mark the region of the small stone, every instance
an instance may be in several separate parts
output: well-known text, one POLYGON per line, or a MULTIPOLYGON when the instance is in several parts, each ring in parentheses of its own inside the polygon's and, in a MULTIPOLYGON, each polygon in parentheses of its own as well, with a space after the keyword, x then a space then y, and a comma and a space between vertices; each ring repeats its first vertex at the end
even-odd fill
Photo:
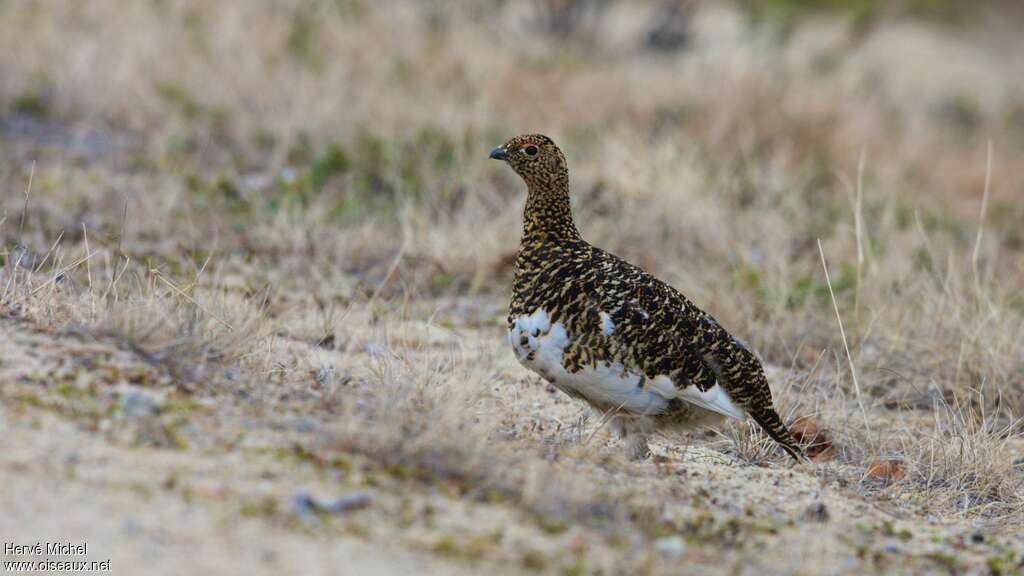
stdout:
POLYGON ((120 524, 120 531, 122 535, 133 537, 137 537, 143 533, 143 526, 133 518, 124 518, 120 524))
POLYGON ((891 543, 884 544, 883 551, 892 554, 896 554, 900 552, 900 548, 895 544, 891 543))
POLYGON ((38 254, 19 244, 15 246, 8 256, 8 261, 22 268, 29 270, 35 269, 42 259, 38 254))
POLYGON ((829 521, 830 515, 826 506, 822 501, 815 501, 808 506, 803 512, 802 517, 805 521, 824 523, 829 521))
POLYGON ((684 540, 680 535, 659 538, 654 542, 654 546, 658 553, 667 558, 674 559, 679 559, 685 554, 686 548, 686 544, 684 540))
POLYGON ((371 341, 366 343, 364 350, 365 353, 373 357, 382 357, 387 355, 389 351, 387 345, 382 345, 374 341, 371 341))
POLYGON ((244 175, 241 179, 242 187, 248 190, 262 190, 271 186, 273 182, 273 179, 271 175, 266 173, 251 173, 244 175))
POLYGON ((128 390, 121 394, 118 401, 121 412, 126 418, 143 418, 157 415, 160 411, 162 407, 161 401, 149 394, 136 390, 128 390))
POLYGON ((333 378, 336 373, 335 367, 332 365, 327 365, 319 368, 316 373, 316 381, 322 386, 327 384, 333 378))
POLYGON ((325 502, 306 492, 301 492, 292 498, 291 505, 293 512, 305 520, 310 520, 317 514, 324 514, 337 515, 361 509, 367 507, 372 502, 368 493, 356 493, 341 496, 329 502, 325 502))
POLYGON ((300 417, 292 421, 292 428, 296 431, 302 433, 307 433, 315 431, 319 427, 319 423, 314 419, 307 417, 300 417))

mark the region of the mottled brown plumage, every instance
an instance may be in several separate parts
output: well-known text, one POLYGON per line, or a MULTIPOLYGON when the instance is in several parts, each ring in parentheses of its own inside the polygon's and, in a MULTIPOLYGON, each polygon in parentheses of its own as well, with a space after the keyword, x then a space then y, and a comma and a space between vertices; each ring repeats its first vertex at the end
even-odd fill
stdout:
POLYGON ((562 390, 602 411, 615 413, 619 423, 634 423, 630 428, 645 430, 637 421, 657 426, 679 424, 693 419, 705 409, 737 417, 750 416, 796 460, 804 457, 774 408, 767 380, 758 358, 707 314, 670 286, 634 266, 584 241, 574 224, 570 208, 568 170, 565 157, 551 139, 541 135, 525 135, 514 138, 491 152, 491 158, 505 160, 528 185, 522 242, 516 262, 508 323, 510 340, 521 362, 562 390))

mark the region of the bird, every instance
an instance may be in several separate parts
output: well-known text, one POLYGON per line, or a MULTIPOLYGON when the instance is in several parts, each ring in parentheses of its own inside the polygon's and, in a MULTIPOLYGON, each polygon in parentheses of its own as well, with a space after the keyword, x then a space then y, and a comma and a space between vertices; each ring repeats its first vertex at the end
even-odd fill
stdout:
POLYGON ((525 182, 527 190, 520 247, 514 263, 511 300, 507 319, 508 339, 519 362, 559 390, 604 414, 623 441, 631 458, 640 460, 650 455, 648 438, 652 432, 675 427, 685 429, 729 417, 741 420, 749 417, 797 462, 807 459, 774 407, 768 381, 759 358, 712 317, 671 286, 638 267, 585 241, 575 224, 571 209, 568 165, 565 156, 552 139, 539 133, 514 137, 491 151, 489 158, 505 162, 525 182))

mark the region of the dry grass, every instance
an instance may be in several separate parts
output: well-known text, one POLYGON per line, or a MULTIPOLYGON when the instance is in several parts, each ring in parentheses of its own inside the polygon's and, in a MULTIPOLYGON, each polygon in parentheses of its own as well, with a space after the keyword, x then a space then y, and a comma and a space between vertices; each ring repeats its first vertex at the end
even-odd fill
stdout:
MULTIPOLYGON (((289 538, 313 547, 322 533, 440 558, 443 566, 557 572, 670 572, 678 561, 672 538, 686 540, 685 563, 713 572, 1014 571, 1024 557, 1024 470, 1020 415, 1024 413, 1024 202, 1024 94, 1014 80, 1023 54, 1018 37, 984 21, 956 31, 914 21, 881 20, 868 33, 835 17, 813 16, 783 40, 724 5, 707 2, 694 14, 692 47, 672 54, 646 52, 643 43, 653 6, 620 1, 589 23, 586 38, 563 40, 533 31, 538 15, 524 3, 290 2, 246 4, 184 2, 0 3, 0 180, 4 185, 0 328, 11 352, 0 363, 0 394, 11 433, 24 438, 47 410, 77 424, 82 444, 113 452, 88 489, 135 507, 140 490, 151 504, 252 521, 262 536, 242 550, 289 538), (515 176, 485 161, 485 152, 511 133, 545 131, 562 144, 573 168, 575 207, 585 236, 676 284, 756 349, 771 367, 772 385, 787 421, 810 416, 829 439, 830 451, 813 465, 792 468, 757 429, 737 423, 709 435, 659 439, 652 462, 628 463, 602 424, 519 368, 503 345, 503 316, 524 198, 515 176), (343 518, 297 519, 288 502, 301 486, 327 493, 371 489, 373 505, 343 518), (153 474, 129 486, 117 476, 137 457, 153 474), (830 511, 823 526, 804 510, 817 501, 830 511), (137 394, 154 394, 155 409, 139 413, 137 394), (228 456, 238 470, 213 472, 212 464, 228 456), (160 453, 183 453, 172 471, 160 453)), ((117 561, 136 568, 145 556, 125 545, 117 561)), ((365 567, 387 573, 387 561, 365 567)))

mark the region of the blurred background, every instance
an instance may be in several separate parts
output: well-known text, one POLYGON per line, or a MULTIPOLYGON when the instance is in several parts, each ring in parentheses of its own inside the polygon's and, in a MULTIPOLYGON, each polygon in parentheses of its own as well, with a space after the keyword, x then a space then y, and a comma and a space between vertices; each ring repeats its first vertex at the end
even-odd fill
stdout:
MULTIPOLYGON (((274 270, 316 268, 332 278, 344 300, 374 291, 385 277, 384 293, 408 292, 417 297, 484 293, 504 297, 517 244, 523 189, 513 174, 486 160, 486 151, 516 133, 543 132, 562 144, 572 167, 575 208, 587 237, 673 281, 705 305, 728 310, 726 323, 754 333, 759 349, 785 357, 787 344, 816 330, 803 315, 826 303, 816 238, 836 264, 836 293, 860 311, 865 303, 931 286, 988 279, 1005 288, 1006 311, 1024 308, 1019 294, 1024 210, 1024 43, 1019 32, 1024 12, 1016 2, 936 0, 601 1, 597 0, 363 2, 358 0, 223 2, 155 1, 130 3, 7 2, 0 6, 0 103, 9 240, 43 253, 60 230, 73 240, 83 220, 100 239, 128 235, 116 244, 137 257, 234 252, 274 270), (36 202, 17 239, 10 235, 32 161, 37 163, 36 202), (84 175, 101 181, 80 191, 84 175)), ((825 343, 834 327, 825 325, 817 336, 825 343)))
MULTIPOLYGON (((574 211, 584 237, 669 281, 750 344, 772 368, 772 384, 788 421, 810 414, 828 434, 823 463, 808 482, 835 487, 919 519, 938 517, 955 524, 961 544, 977 525, 1010 534, 1024 514, 1019 416, 1024 407, 1024 7, 1012 0, 419 0, 90 1, 0 0, 1 330, 26 338, 25 322, 50 335, 82 334, 142 359, 139 373, 68 360, 86 352, 7 355, 0 364, 9 433, 42 443, 20 411, 49 408, 90 439, 215 462, 226 452, 264 464, 271 457, 243 449, 251 435, 289 456, 287 468, 250 469, 254 488, 210 494, 188 473, 139 479, 151 494, 202 494, 192 510, 241 501, 227 516, 270 528, 295 528, 290 489, 307 478, 380 478, 470 485, 453 499, 497 493, 519 511, 543 518, 539 539, 556 539, 564 523, 580 523, 596 541, 612 534, 654 558, 666 524, 661 508, 615 483, 633 473, 652 483, 649 493, 680 501, 679 486, 646 469, 606 463, 584 418, 524 375, 504 347, 504 319, 521 224, 525 187, 509 169, 486 158, 489 150, 517 133, 540 132, 554 138, 569 158, 574 211), (571 486, 560 458, 605 479, 571 486), (878 483, 869 474, 879 456, 900 463, 878 483)), ((772 461, 771 444, 739 424, 712 442, 716 455, 746 464, 772 461)), ((730 495, 762 516, 782 515, 774 542, 806 543, 798 509, 772 508, 737 487, 730 495)), ((532 569, 559 564, 498 540, 468 554, 532 569)), ((892 553, 873 540, 857 549, 837 544, 821 556, 858 571, 866 549, 892 553)), ((794 559, 747 550, 736 561, 792 574, 794 559)), ((917 558, 934 569, 987 560, 958 549, 917 558)), ((740 512, 710 508, 713 524, 764 535, 740 512)), ((612 552, 601 565, 614 572, 662 565, 612 552)), ((405 529, 406 515, 384 506, 383 488, 368 512, 405 529)), ((717 548, 689 539, 699 565, 722 566, 717 548)), ((114 458, 101 478, 83 493, 105 493, 123 470, 114 458)), ((20 502, 34 502, 35 472, 24 472, 20 502)), ((440 539, 424 547, 442 556, 467 550, 440 539)), ((48 516, 26 504, 25 515, 44 534, 48 516)), ((836 534, 854 533, 855 514, 829 525, 836 534)), ((233 542, 241 556, 260 563, 249 543, 233 542)), ((44 447, 36 445, 17 470, 29 470, 44 447)), ((284 567, 303 557, 278 549, 284 567)))

